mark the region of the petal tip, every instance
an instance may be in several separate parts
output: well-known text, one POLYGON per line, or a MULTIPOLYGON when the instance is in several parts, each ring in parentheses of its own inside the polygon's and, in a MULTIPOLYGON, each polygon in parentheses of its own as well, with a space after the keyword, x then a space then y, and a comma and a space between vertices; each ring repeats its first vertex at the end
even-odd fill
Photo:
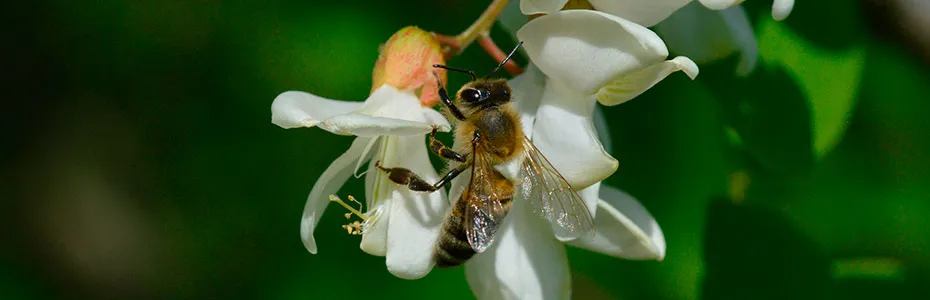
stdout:
POLYGON ((651 260, 660 261, 664 260, 666 253, 666 245, 663 233, 657 222, 637 200, 628 194, 618 189, 602 184, 599 193, 601 199, 597 203, 598 212, 595 217, 598 232, 595 239, 581 239, 571 242, 571 244, 597 252, 616 257, 635 260, 651 260))
POLYGON ((348 113, 362 106, 361 102, 333 100, 320 97, 309 93, 298 91, 287 91, 278 95, 273 101, 271 106, 272 118, 272 123, 286 129, 304 127, 313 127, 319 125, 321 121, 337 115, 348 113))
POLYGON ((704 6, 709 9, 716 10, 722 10, 738 4, 744 0, 700 0, 699 2, 704 6))
MULTIPOLYGON (((619 165, 619 161, 611 156, 605 150, 605 154, 609 157, 611 161, 610 164, 610 169, 609 167, 610 172, 608 173, 613 174, 618 169, 619 165)), ((603 178, 606 179, 606 178, 607 177, 603 178)))
POLYGON ((683 56, 677 56, 671 60, 677 65, 679 69, 687 75, 690 79, 694 80, 698 76, 699 72, 699 68, 694 61, 687 57, 683 56))
POLYGON ((544 14, 548 14, 552 13, 557 12, 566 4, 567 0, 546 0, 538 1, 522 0, 519 5, 521 13, 525 15, 544 14))
MULTIPOLYGON (((303 244, 309 253, 313 254, 317 254, 317 247, 315 243, 315 240, 312 234, 312 227, 308 224, 301 224, 301 237, 303 244)), ((306 222, 301 222, 304 223, 306 222)))
POLYGON ((652 250, 655 255, 654 259, 659 262, 663 261, 666 255, 666 242, 661 228, 656 220, 652 219, 649 223, 651 224, 652 231, 649 235, 649 244, 652 250))
POLYGON ((429 267, 425 268, 409 267, 411 266, 404 267, 396 265, 387 264, 387 268, 390 273, 396 277, 403 279, 412 280, 420 279, 424 277, 431 271, 434 264, 430 263, 429 267))
POLYGON ((777 21, 781 21, 787 18, 793 9, 794 4, 794 0, 775 0, 773 4, 772 15, 773 19, 777 21))

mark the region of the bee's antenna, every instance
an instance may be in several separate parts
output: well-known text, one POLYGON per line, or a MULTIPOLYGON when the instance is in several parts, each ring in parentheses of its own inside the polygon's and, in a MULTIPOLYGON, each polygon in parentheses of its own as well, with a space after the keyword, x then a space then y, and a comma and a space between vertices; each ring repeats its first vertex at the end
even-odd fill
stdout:
POLYGON ((477 79, 476 75, 473 71, 461 69, 450 67, 443 65, 438 64, 434 64, 433 67, 436 68, 441 68, 453 71, 469 74, 472 78, 473 81, 477 79))
POLYGON ((505 58, 502 62, 489 73, 482 78, 487 78, 495 73, 505 64, 509 61, 509 60, 523 44, 523 41, 520 41, 516 46, 505 58))

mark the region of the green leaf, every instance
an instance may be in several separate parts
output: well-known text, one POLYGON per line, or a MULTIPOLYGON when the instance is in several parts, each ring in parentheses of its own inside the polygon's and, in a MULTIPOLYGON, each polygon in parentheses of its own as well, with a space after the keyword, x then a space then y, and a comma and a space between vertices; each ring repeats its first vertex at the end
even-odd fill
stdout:
POLYGON ((817 46, 796 33, 782 23, 768 19, 761 22, 759 33, 760 54, 765 65, 784 67, 800 87, 811 108, 814 134, 813 146, 818 159, 830 151, 840 140, 851 116, 856 101, 865 63, 865 46, 857 45, 844 50, 832 50, 817 46))
POLYGON ((732 72, 735 58, 702 68, 702 75, 697 78, 709 86, 721 105, 726 124, 730 129, 731 140, 739 142, 741 147, 764 168, 780 175, 792 175, 805 174, 813 167, 814 159, 812 149, 811 114, 803 93, 793 79, 782 66, 769 64, 763 65, 747 77, 735 77, 732 72))
MULTIPOLYGON (((844 0, 817 0, 815 1, 796 1, 791 14, 779 24, 785 25, 800 36, 820 47, 836 50, 842 50, 862 43, 867 33, 863 20, 861 6, 854 1, 844 0)), ((757 24, 774 21, 771 14, 772 10, 772 1, 746 1, 742 4, 749 14, 752 21, 757 24)))
POLYGON ((821 299, 829 293, 832 282, 831 273, 831 262, 825 253, 793 226, 788 219, 776 211, 759 206, 735 205, 726 200, 721 199, 711 203, 708 209, 704 255, 707 266, 703 284, 702 299, 821 299))

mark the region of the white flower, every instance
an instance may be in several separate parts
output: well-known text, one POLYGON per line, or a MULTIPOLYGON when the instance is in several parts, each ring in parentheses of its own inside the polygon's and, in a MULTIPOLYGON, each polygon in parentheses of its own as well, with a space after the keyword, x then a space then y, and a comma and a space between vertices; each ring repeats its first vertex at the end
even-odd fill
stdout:
MULTIPOLYGON (((571 291, 570 278, 565 250, 547 222, 530 211, 527 204, 518 197, 497 233, 494 244, 484 252, 473 257, 466 265, 466 275, 472 290, 478 299, 569 299, 571 291)), ((595 216, 596 230, 594 237, 587 236, 567 242, 574 246, 616 257, 629 259, 660 260, 665 256, 665 242, 661 229, 645 208, 630 196, 616 189, 601 184, 599 179, 579 192, 595 216)), ((549 135, 549 139, 560 138, 561 142, 572 146, 576 149, 602 149, 590 120, 578 115, 591 113, 574 110, 593 108, 594 100, 575 102, 584 104, 566 108, 553 106, 551 101, 562 96, 557 90, 550 89, 544 76, 537 68, 530 66, 527 71, 510 82, 514 90, 515 108, 520 112, 525 132, 534 142, 542 140, 541 134, 549 135), (567 128, 560 132, 554 125, 563 125, 567 128), (556 136, 558 132, 566 134, 560 137, 556 136)), ((564 146, 541 150, 550 161, 566 161, 585 155, 564 146)), ((454 197, 463 189, 469 175, 464 172, 453 184, 449 194, 454 197)), ((570 181, 583 181, 590 176, 570 172, 566 178, 570 181)), ((594 168, 599 166, 583 165, 575 169, 594 168)), ((591 164, 597 161, 581 162, 591 164)))
POLYGON ((740 52, 740 61, 735 72, 741 76, 746 75, 754 69, 757 61, 758 53, 758 44, 747 14, 744 8, 738 5, 721 10, 712 10, 696 3, 692 3, 675 12, 667 19, 655 26, 656 30, 665 40, 668 46, 672 51, 687 55, 699 63, 705 63, 724 58, 734 53, 740 52))
MULTIPOLYGON (((714 5, 706 1, 701 5, 691 3, 676 11, 669 17, 656 25, 655 29, 665 40, 671 50, 690 57, 698 63, 706 63, 726 57, 734 53, 740 53, 740 60, 736 70, 737 75, 744 76, 749 74, 755 67, 758 56, 758 44, 748 14, 741 5, 733 5, 742 1, 720 1, 714 5)), ((794 0, 775 0, 772 15, 775 20, 781 20, 787 17, 794 5, 794 0)))
MULTIPOLYGON (((677 10, 692 2, 692 0, 587 0, 593 9, 611 14, 631 21, 647 27, 653 26, 666 19, 677 10)), ((563 8, 570 0, 520 0, 520 9, 525 14, 551 14, 563 8)), ((779 20, 786 18, 793 8, 795 0, 775 0, 773 4, 772 15, 774 19, 779 20)), ((701 5, 714 10, 723 10, 739 4, 745 0, 700 0, 701 5)))
MULTIPOLYGON (((697 2, 689 0, 586 0, 592 8, 636 23, 648 27, 656 26, 656 29, 674 52, 684 55, 699 63, 709 62, 729 55, 738 51, 741 53, 741 60, 736 72, 740 75, 746 75, 754 68, 758 54, 757 43, 747 15, 744 9, 739 4, 744 0, 702 0, 697 2)), ((547 13, 554 13, 562 8, 569 0, 522 0, 520 6, 524 14, 547 13)), ((772 9, 772 17, 776 20, 782 20, 789 15, 794 5, 794 0, 775 0, 772 9)))
POLYGON ((531 62, 546 75, 544 94, 535 118, 560 121, 536 122, 533 129, 533 141, 552 163, 574 187, 582 189, 602 180, 614 172, 618 162, 605 151, 598 140, 592 124, 592 114, 597 101, 605 105, 615 105, 632 99, 657 83, 673 72, 681 70, 694 79, 699 69, 690 59, 681 56, 667 61, 668 52, 663 42, 655 33, 640 25, 603 12, 588 10, 566 10, 538 17, 525 24, 517 33, 518 38, 523 41, 531 62), (570 153, 573 155, 548 155, 551 153, 570 153))
MULTIPOLYGON (((665 242, 661 229, 645 208, 630 196, 600 183, 617 169, 617 161, 604 150, 597 133, 592 116, 598 102, 607 105, 615 105, 634 98, 675 71, 682 70, 692 79, 698 74, 697 66, 688 58, 680 56, 667 61, 668 52, 662 40, 653 32, 638 24, 603 12, 588 10, 556 10, 535 18, 524 25, 517 33, 533 65, 522 75, 511 81, 514 90, 515 106, 521 113, 524 131, 539 149, 579 193, 595 218, 596 227, 595 238, 585 237, 563 242, 593 251, 621 258, 662 260, 665 254, 665 242)), ((568 299, 571 292, 568 264, 564 249, 546 221, 531 213, 527 203, 516 201, 499 231, 494 244, 466 264, 466 274, 474 294, 481 299, 568 299)), ((449 196, 455 197, 464 181, 454 182, 449 196)), ((566 3, 562 0, 557 9, 566 3)))
POLYGON ((446 132, 451 128, 445 118, 435 110, 420 105, 420 101, 413 90, 399 90, 385 83, 375 90, 364 103, 358 102, 330 100, 302 92, 290 91, 280 94, 272 103, 272 123, 284 128, 311 127, 316 126, 336 134, 357 136, 348 150, 334 161, 322 174, 312 188, 304 210, 301 225, 301 237, 308 251, 315 254, 318 248, 312 234, 329 201, 328 196, 338 191, 344 182, 364 163, 370 161, 365 177, 366 219, 360 249, 372 255, 385 256, 388 270, 396 276, 409 279, 419 278, 427 274, 433 266, 432 253, 443 217, 448 205, 443 191, 428 194, 412 192, 391 182, 385 173, 375 170, 374 162, 379 161, 385 166, 402 166, 433 182, 439 177, 430 164, 424 138, 434 125, 446 132))

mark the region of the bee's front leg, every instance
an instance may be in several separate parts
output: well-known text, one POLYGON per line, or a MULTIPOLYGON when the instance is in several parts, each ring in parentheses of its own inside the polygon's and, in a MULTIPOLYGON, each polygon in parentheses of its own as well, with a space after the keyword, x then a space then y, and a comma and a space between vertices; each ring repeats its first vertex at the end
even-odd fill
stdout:
MULTIPOLYGON (((447 93, 438 74, 434 70, 433 74, 436 79, 438 88, 438 95, 442 103, 448 108, 450 112, 456 119, 461 120, 465 120, 466 118, 462 113, 455 105, 452 100, 447 93)), ((449 68, 444 66, 438 65, 433 65, 436 67, 449 68)), ((473 78, 475 76, 471 73, 473 78)))
POLYGON ((432 132, 430 134, 430 150, 436 155, 445 159, 449 159, 454 160, 460 162, 465 162, 466 160, 464 156, 456 152, 450 148, 446 146, 440 141, 435 137, 438 130, 438 126, 433 126, 432 132))

